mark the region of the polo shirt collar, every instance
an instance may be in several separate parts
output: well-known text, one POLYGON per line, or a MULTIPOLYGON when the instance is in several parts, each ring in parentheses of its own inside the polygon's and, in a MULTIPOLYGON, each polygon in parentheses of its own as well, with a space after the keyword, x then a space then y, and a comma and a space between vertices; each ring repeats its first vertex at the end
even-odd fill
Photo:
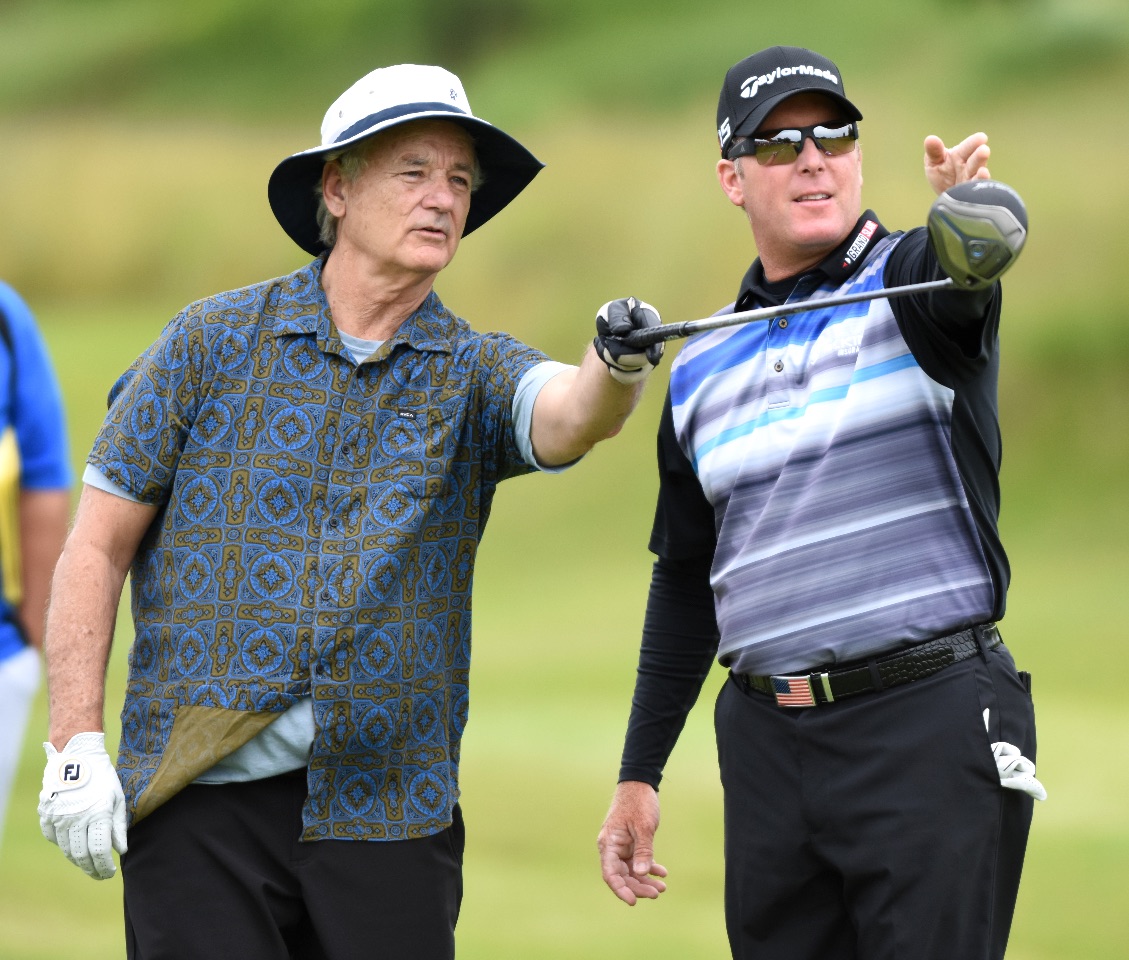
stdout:
POLYGON ((875 243, 889 235, 889 231, 880 223, 875 213, 868 209, 860 217, 846 239, 815 267, 794 276, 770 283, 765 280, 763 267, 758 256, 743 278, 735 307, 736 312, 749 309, 757 303, 779 304, 786 301, 789 293, 796 287, 802 277, 812 277, 817 280, 812 289, 829 281, 836 286, 842 285, 860 266, 875 243))

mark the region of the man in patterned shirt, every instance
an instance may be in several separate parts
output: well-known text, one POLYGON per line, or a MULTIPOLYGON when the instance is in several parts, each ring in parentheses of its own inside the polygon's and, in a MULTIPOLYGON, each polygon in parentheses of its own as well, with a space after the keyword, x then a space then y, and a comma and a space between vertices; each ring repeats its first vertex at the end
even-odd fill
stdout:
MULTIPOLYGON (((727 930, 734 957, 779 960, 981 960, 1003 957, 1038 783, 1034 778, 1035 730, 1028 675, 1019 673, 993 622, 1003 615, 1009 569, 998 531, 1000 445, 996 394, 1001 286, 995 280, 975 289, 866 300, 703 333, 689 339, 672 365, 669 394, 659 430, 659 496, 650 547, 656 555, 619 785, 599 838, 605 883, 627 904, 662 893, 667 870, 652 860, 662 770, 715 658, 730 671, 714 711, 724 804, 727 930)), ((891 234, 861 202, 860 110, 847 98, 835 63, 803 47, 773 47, 742 60, 725 75, 717 113, 719 185, 750 222, 758 253, 726 313, 944 278, 925 228, 891 234)), ((987 204, 1015 193, 988 180, 986 136, 975 134, 949 150, 936 136, 925 140, 925 173, 937 194, 970 180, 987 204)))
POLYGON ((542 166, 522 145, 472 114, 459 78, 438 67, 403 65, 373 71, 344 93, 324 116, 321 145, 283 160, 269 179, 270 206, 286 232, 316 260, 290 275, 199 301, 183 310, 112 388, 108 415, 92 449, 72 533, 60 562, 47 627, 50 733, 40 813, 44 833, 92 877, 114 874, 111 847, 121 853, 129 956, 180 956, 445 958, 452 956, 461 892, 462 823, 458 803, 459 744, 468 711, 471 587, 476 552, 499 480, 569 464, 622 427, 661 351, 632 352, 607 335, 658 323, 657 313, 634 299, 611 302, 599 311, 596 341, 578 367, 559 364, 503 333, 479 334, 446 308, 431 288, 464 236, 498 212, 529 183, 542 166), (117 603, 129 572, 135 629, 116 774, 104 748, 102 729, 105 668, 117 603))

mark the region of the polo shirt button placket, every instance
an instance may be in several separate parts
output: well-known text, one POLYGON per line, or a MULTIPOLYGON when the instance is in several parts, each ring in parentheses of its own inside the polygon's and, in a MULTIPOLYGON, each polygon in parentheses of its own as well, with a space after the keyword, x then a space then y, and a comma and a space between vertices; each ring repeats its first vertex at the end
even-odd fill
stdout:
POLYGON ((784 364, 781 358, 787 346, 787 335, 782 332, 786 325, 783 320, 774 320, 769 325, 766 335, 766 344, 765 363, 771 366, 772 373, 765 374, 765 385, 767 392, 765 398, 768 410, 774 410, 787 406, 789 401, 788 393, 785 383, 777 376, 784 371, 784 364))

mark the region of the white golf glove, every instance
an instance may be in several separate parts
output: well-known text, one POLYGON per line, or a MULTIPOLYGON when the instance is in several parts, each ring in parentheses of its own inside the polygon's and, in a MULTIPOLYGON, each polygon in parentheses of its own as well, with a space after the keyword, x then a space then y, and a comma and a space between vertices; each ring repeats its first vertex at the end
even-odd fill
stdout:
POLYGON ((57 752, 51 743, 43 743, 47 758, 38 808, 41 829, 45 838, 58 845, 67 858, 94 879, 108 879, 117 872, 111 851, 126 853, 127 820, 125 799, 116 771, 104 747, 104 734, 91 732, 74 735, 61 753, 57 752))
MULTIPOLYGON (((1040 801, 1044 800, 1048 797, 1045 789, 1035 776, 1035 763, 1022 755, 1018 747, 1010 743, 1000 741, 991 744, 994 759, 999 773, 1001 786, 1005 788, 1019 790, 1040 801)), ((983 714, 986 728, 988 728, 989 711, 985 710, 983 714)))

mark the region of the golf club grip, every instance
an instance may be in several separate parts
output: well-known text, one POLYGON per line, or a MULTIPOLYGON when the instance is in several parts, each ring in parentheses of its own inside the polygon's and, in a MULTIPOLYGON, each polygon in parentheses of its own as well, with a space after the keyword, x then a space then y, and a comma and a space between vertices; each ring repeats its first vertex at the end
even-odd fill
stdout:
POLYGON ((615 338, 632 347, 643 348, 657 343, 668 341, 689 335, 692 331, 684 329, 691 320, 687 322, 663 325, 633 330, 624 336, 615 338))

